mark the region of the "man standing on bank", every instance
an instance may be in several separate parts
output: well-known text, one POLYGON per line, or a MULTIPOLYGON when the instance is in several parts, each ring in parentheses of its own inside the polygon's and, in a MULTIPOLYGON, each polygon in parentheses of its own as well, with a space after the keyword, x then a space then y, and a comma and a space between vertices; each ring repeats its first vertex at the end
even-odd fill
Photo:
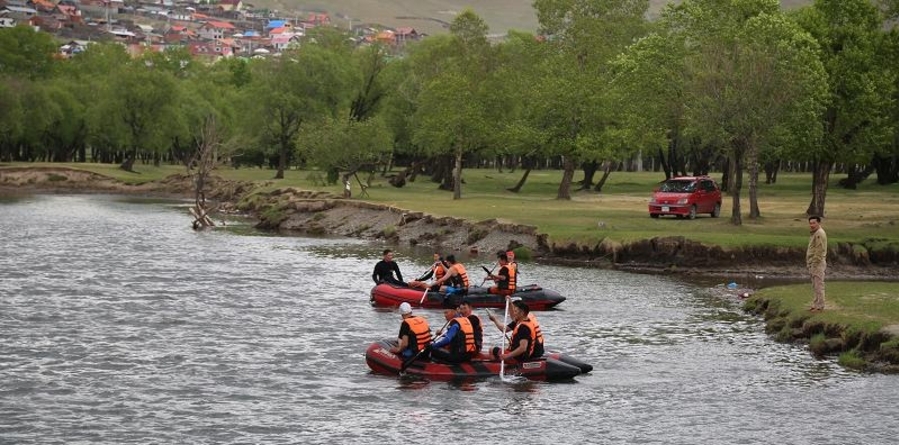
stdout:
POLYGON ((810 236, 806 258, 807 266, 811 279, 814 295, 813 301, 809 310, 812 311, 823 311, 825 307, 825 288, 824 281, 826 265, 827 245, 827 236, 820 224, 821 220, 821 216, 813 215, 808 218, 810 230, 810 236))

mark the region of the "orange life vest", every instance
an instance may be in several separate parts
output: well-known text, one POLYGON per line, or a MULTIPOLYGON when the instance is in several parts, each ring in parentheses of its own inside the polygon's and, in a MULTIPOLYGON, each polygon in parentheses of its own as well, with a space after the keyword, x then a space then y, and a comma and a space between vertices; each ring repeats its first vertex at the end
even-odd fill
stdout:
POLYGON ((535 328, 534 334, 536 339, 538 343, 543 344, 544 342, 544 338, 538 321, 533 312, 529 312, 528 316, 528 320, 532 323, 535 328))
POLYGON ((529 312, 528 316, 528 320, 532 323, 535 329, 534 333, 536 341, 535 349, 534 351, 536 355, 541 356, 545 353, 544 346, 544 337, 542 333, 542 330, 536 316, 532 313, 529 312))
POLYGON ((457 353, 466 353, 471 354, 477 352, 477 347, 475 341, 475 337, 474 330, 470 321, 467 317, 460 316, 451 320, 459 325, 459 330, 451 343, 452 350, 457 353))
POLYGON ((509 293, 516 291, 516 286, 517 268, 512 262, 506 265, 509 274, 508 279, 508 285, 506 289, 509 293))
POLYGON ((438 280, 443 277, 446 273, 447 272, 445 267, 441 262, 437 262, 434 266, 433 272, 435 273, 433 279, 438 280))
POLYGON ((410 343, 407 347, 413 351, 417 352, 423 349, 432 342, 432 337, 429 325, 425 318, 418 316, 412 316, 404 319, 404 323, 408 325, 414 337, 410 339, 410 343))
POLYGON ((461 284, 461 288, 462 287, 466 289, 470 286, 469 278, 466 270, 464 266, 460 263, 456 263, 451 266, 451 268, 456 270, 456 277, 460 281, 456 284, 461 284))
MULTIPOLYGON (((537 337, 536 336, 537 328, 529 317, 528 319, 517 323, 512 334, 513 340, 517 334, 520 327, 525 326, 529 327, 530 335, 528 341, 528 349, 524 355, 519 357, 522 360, 526 360, 533 357, 537 337)), ((511 349, 516 349, 519 345, 511 345, 511 349)))

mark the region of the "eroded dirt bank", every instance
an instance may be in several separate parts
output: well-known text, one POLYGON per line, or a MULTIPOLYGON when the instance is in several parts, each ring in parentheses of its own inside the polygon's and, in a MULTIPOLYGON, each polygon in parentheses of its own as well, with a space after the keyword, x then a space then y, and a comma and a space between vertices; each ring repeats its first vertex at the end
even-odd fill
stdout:
POLYGON ((806 344, 813 355, 819 358, 838 355, 840 364, 847 367, 864 371, 897 374, 899 370, 899 325, 892 325, 875 332, 867 332, 844 325, 812 317, 809 313, 797 313, 782 309, 776 300, 771 300, 759 297, 751 297, 744 306, 744 310, 764 317, 766 321, 766 332, 779 342, 806 344))
MULTIPOLYGON (((516 248, 543 262, 563 265, 608 268, 637 272, 677 274, 681 276, 728 277, 738 274, 752 274, 772 278, 805 278, 804 249, 767 246, 756 246, 731 249, 705 245, 682 237, 657 237, 626 244, 604 239, 595 245, 557 244, 532 226, 514 224, 494 219, 475 222, 449 217, 438 217, 411 210, 346 199, 327 193, 285 188, 266 193, 251 193, 260 185, 226 180, 212 177, 207 198, 220 201, 222 210, 243 211, 259 219, 259 228, 316 235, 329 234, 372 239, 383 239, 397 245, 428 245, 449 252, 471 252, 487 253, 516 248)), ((193 198, 193 186, 188 175, 173 175, 163 180, 139 185, 129 185, 111 178, 81 170, 53 167, 1 167, 0 172, 0 192, 100 192, 193 198)), ((840 243, 831 246, 828 256, 828 279, 898 279, 899 252, 869 246, 840 243)))

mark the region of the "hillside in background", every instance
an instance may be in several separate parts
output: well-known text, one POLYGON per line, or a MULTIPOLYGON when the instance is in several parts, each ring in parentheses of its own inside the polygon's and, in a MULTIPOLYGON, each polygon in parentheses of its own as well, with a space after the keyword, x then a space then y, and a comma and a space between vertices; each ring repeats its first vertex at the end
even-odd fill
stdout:
MULTIPOLYGON (((333 24, 347 29, 364 23, 381 25, 393 28, 411 26, 420 32, 431 34, 446 32, 448 25, 459 12, 468 6, 487 22, 491 29, 491 34, 505 34, 510 28, 534 32, 538 26, 536 15, 532 6, 534 0, 258 0, 251 2, 257 7, 265 7, 278 10, 283 17, 299 11, 317 11, 326 12, 331 15, 333 24)), ((650 16, 657 16, 663 5, 668 4, 670 0, 650 0, 650 16)), ((813 0, 781 0, 782 6, 788 9, 803 5, 810 4, 813 0)))

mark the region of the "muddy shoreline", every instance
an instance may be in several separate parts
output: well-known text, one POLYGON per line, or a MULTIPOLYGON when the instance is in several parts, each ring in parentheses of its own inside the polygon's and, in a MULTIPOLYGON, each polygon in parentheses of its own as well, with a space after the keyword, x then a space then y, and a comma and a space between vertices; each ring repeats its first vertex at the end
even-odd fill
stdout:
MULTIPOLYGON (((637 273, 668 274, 695 280, 715 278, 752 277, 785 281, 806 279, 804 249, 760 246, 729 249, 706 245, 678 236, 657 237, 624 244, 605 239, 595 245, 555 244, 533 226, 503 223, 496 220, 468 221, 459 218, 435 216, 416 211, 343 198, 329 193, 283 188, 264 193, 252 193, 260 185, 226 180, 212 177, 207 198, 218 201, 221 211, 244 213, 258 220, 257 227, 287 234, 334 235, 383 240, 397 246, 431 246, 446 251, 488 254, 500 250, 515 249, 534 261, 564 266, 605 268, 637 273)), ((102 175, 75 169, 55 167, 0 167, 0 194, 79 193, 105 193, 188 199, 192 197, 192 184, 188 175, 173 175, 162 180, 138 185, 127 184, 102 175)), ((895 268, 899 261, 899 254, 891 252, 872 252, 849 245, 838 244, 829 248, 827 279, 850 280, 898 280, 895 268)))

